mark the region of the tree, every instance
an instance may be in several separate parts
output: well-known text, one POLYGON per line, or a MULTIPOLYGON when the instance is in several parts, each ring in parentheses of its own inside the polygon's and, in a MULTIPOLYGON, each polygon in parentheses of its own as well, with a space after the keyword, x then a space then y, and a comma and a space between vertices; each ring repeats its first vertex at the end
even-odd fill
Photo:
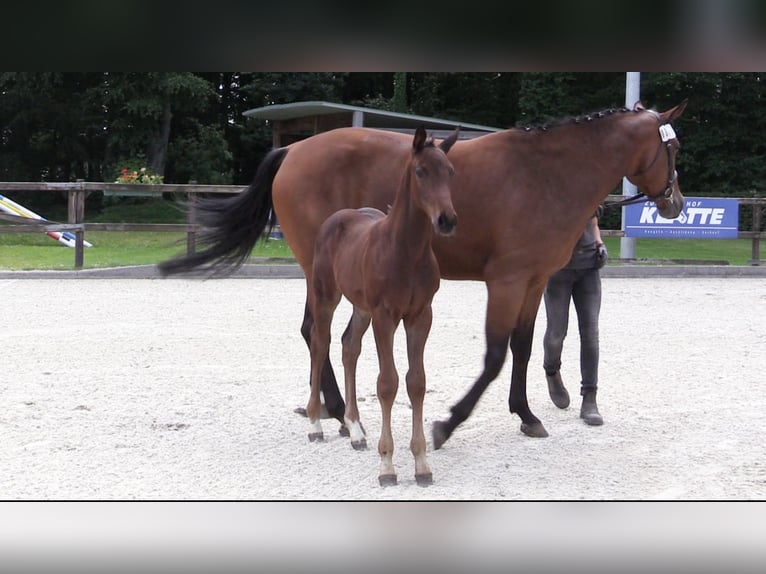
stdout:
POLYGON ((215 93, 208 82, 191 72, 119 72, 105 74, 103 100, 108 119, 109 140, 107 147, 107 158, 117 166, 118 161, 139 157, 146 158, 146 167, 155 173, 164 174, 172 123, 174 114, 191 114, 202 111, 214 101, 215 93))
POLYGON ((521 74, 518 102, 520 115, 517 125, 523 126, 543 124, 551 120, 569 116, 576 116, 608 108, 624 106, 625 96, 625 73, 547 73, 527 73, 521 74))
POLYGON ((411 74, 413 82, 411 109, 417 114, 504 128, 512 126, 516 120, 518 112, 517 104, 519 85, 519 75, 515 73, 447 73, 440 72, 411 74))
POLYGON ((766 129, 766 111, 764 104, 762 74, 729 72, 725 73, 648 73, 643 88, 648 100, 656 102, 659 109, 673 106, 688 97, 689 103, 683 116, 676 122, 682 147, 678 155, 679 171, 682 175, 683 189, 690 195, 734 196, 763 195, 766 184, 766 149, 762 135, 766 129))

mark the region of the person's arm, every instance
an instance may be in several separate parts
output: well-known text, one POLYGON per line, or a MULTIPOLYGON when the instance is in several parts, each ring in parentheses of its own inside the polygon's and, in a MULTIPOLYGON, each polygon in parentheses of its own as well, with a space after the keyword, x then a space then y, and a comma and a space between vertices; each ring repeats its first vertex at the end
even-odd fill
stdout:
POLYGON ((592 229, 593 237, 595 238, 597 253, 597 265, 599 269, 605 265, 608 258, 608 251, 602 239, 598 223, 598 219, 595 215, 590 222, 592 229))
POLYGON ((601 235, 597 217, 593 216, 590 221, 590 224, 592 228, 593 236, 595 239, 597 245, 604 245, 601 235))

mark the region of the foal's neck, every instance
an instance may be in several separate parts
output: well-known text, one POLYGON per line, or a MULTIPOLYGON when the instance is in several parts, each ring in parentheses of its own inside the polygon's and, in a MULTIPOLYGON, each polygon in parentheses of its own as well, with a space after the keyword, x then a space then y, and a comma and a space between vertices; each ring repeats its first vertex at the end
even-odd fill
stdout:
POLYGON ((384 233, 392 245, 397 245, 396 253, 410 259, 413 253, 427 252, 431 250, 431 244, 433 236, 433 229, 429 216, 413 200, 413 186, 417 186, 408 166, 398 188, 394 201, 382 225, 384 233))

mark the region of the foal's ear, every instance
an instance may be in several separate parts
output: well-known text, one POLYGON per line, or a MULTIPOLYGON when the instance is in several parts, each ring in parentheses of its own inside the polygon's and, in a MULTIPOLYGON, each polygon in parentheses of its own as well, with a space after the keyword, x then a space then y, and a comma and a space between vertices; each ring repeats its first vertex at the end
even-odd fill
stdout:
POLYGON ((686 107, 688 103, 688 98, 683 100, 680 104, 661 114, 662 118, 665 123, 672 123, 676 119, 681 116, 686 107))
POLYGON ((446 154, 457 140, 459 135, 460 127, 458 126, 452 134, 442 141, 439 147, 446 154))
POLYGON ((413 151, 417 152, 421 151, 425 146, 426 138, 427 137, 425 128, 423 126, 419 126, 416 130, 413 142, 413 151))
POLYGON ((639 100, 635 103, 634 107, 634 111, 642 111, 646 109, 640 100, 639 100))

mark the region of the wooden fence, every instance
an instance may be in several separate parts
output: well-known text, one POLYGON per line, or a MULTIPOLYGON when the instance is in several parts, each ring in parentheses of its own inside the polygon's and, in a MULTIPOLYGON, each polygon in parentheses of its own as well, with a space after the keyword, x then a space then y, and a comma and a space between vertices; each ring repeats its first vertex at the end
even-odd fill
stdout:
MULTIPOLYGON (((183 224, 127 223, 85 223, 84 218, 85 197, 91 192, 101 192, 109 196, 127 195, 160 196, 164 193, 175 193, 186 194, 192 204, 196 194, 232 194, 242 192, 247 186, 202 185, 196 184, 125 184, 94 182, 0 182, 0 192, 15 191, 45 191, 66 192, 68 196, 68 217, 66 223, 41 222, 24 224, 0 225, 0 233, 19 232, 68 231, 76 236, 74 263, 74 269, 82 269, 84 265, 84 237, 86 231, 132 231, 187 232, 187 253, 193 253, 196 245, 196 233, 201 229, 194 221, 194 211, 190 209, 188 222, 183 224)), ((751 265, 759 265, 763 262, 760 257, 760 241, 765 232, 760 231, 762 223, 762 209, 766 202, 766 198, 736 198, 740 205, 753 205, 751 231, 738 231, 738 237, 752 239, 752 250, 751 265)), ((601 232, 603 236, 622 237, 625 233, 620 230, 609 230, 605 229, 601 232)), ((622 195, 611 195, 606 198, 606 203, 622 200, 622 195)))

